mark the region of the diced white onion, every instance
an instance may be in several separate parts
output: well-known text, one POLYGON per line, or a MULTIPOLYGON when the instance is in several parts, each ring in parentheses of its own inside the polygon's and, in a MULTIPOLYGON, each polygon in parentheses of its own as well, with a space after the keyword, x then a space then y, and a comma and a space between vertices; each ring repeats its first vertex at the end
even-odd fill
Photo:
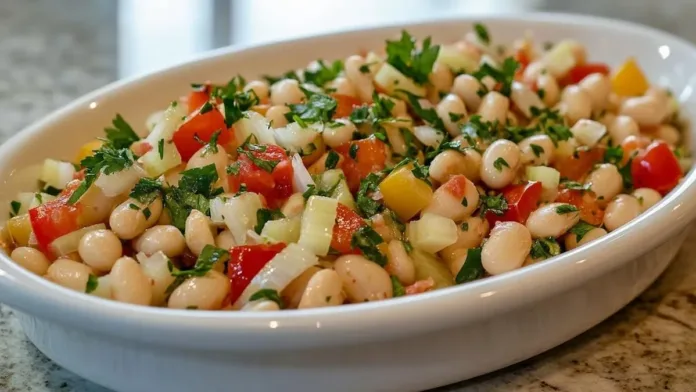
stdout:
POLYGON ((542 59, 542 62, 547 70, 553 77, 558 78, 565 76, 576 64, 576 58, 574 52, 578 44, 576 41, 566 40, 555 44, 552 49, 546 53, 542 59))
POLYGON ((570 130, 576 140, 582 145, 593 147, 603 138, 607 131, 606 126, 596 121, 585 119, 580 119, 570 130))
POLYGON ((176 105, 170 105, 164 112, 159 122, 154 127, 145 140, 152 146, 157 146, 158 141, 162 139, 166 141, 172 140, 173 135, 182 123, 187 114, 185 106, 177 103, 176 105))
POLYGON ((152 306, 160 306, 165 304, 166 298, 166 289, 174 282, 175 277, 171 276, 171 272, 169 270, 169 259, 161 250, 148 257, 145 253, 140 252, 135 256, 140 264, 144 274, 152 281, 152 306))
POLYGON ((254 143, 275 145, 276 143, 274 132, 270 127, 268 120, 262 115, 254 111, 246 111, 241 119, 234 123, 235 139, 241 143, 253 136, 250 140, 254 143))
POLYGON ((276 129, 274 131, 276 136, 275 137, 279 145, 292 152, 309 151, 313 149, 311 145, 313 144, 323 129, 322 124, 308 124, 305 128, 294 122, 292 122, 285 127, 276 129))
POLYGON ((106 275, 104 276, 98 277, 98 281, 96 289, 88 294, 95 296, 106 299, 112 299, 112 284, 110 275, 106 275))
POLYGON ((534 107, 541 109, 545 108, 545 105, 538 95, 528 87, 522 83, 514 81, 512 85, 511 93, 510 97, 512 101, 526 118, 531 118, 531 108, 534 107))
POLYGON ((355 201, 345 179, 344 172, 340 169, 332 169, 324 172, 321 177, 321 189, 329 189, 334 188, 333 193, 329 196, 338 200, 338 202, 352 209, 355 209, 355 201))
POLYGON ((148 116, 145 122, 146 129, 150 132, 152 131, 157 124, 163 120, 165 114, 165 110, 162 110, 154 112, 148 116))
POLYGON ((261 237, 265 240, 274 243, 282 242, 283 243, 294 243, 299 240, 301 227, 301 216, 297 216, 292 218, 285 218, 266 222, 261 233, 261 237))
POLYGON ((412 245, 417 248, 429 253, 435 253, 456 242, 458 237, 458 230, 454 220, 430 213, 424 213, 420 220, 409 222, 409 234, 412 245))
POLYGON ((109 174, 100 174, 94 184, 101 189, 104 195, 108 197, 112 197, 120 195, 132 189, 139 179, 146 175, 142 168, 135 164, 124 170, 109 174))
POLYGON ((338 203, 337 200, 321 196, 312 196, 308 200, 302 216, 300 238, 298 243, 308 250, 319 256, 324 256, 328 254, 333 234, 333 228, 335 223, 338 203))
POLYGON ((438 55, 437 62, 445 65, 456 73, 471 73, 477 70, 479 59, 477 58, 472 58, 471 54, 466 54, 459 50, 454 45, 441 45, 438 55))
POLYGON ((308 189, 310 185, 315 185, 314 181, 306 168, 299 154, 294 154, 291 161, 293 169, 293 191, 303 193, 308 189))
POLYGON ((47 186, 51 186, 58 189, 63 189, 67 183, 71 181, 76 171, 72 163, 59 161, 51 159, 46 159, 44 162, 41 174, 39 178, 41 181, 45 182, 47 186))
POLYGON ((257 193, 247 192, 237 196, 226 200, 222 206, 217 206, 220 215, 225 224, 232 234, 236 243, 241 245, 246 243, 247 237, 247 231, 253 229, 257 222, 257 211, 263 207, 263 206, 257 193))
POLYGON ((253 294, 262 289, 272 289, 281 292, 291 282, 310 267, 318 264, 318 258, 310 251, 305 249, 299 244, 291 243, 266 264, 252 280, 234 304, 234 309, 240 309, 247 303, 253 294))
POLYGON ((417 139, 422 143, 427 146, 435 148, 439 146, 442 141, 444 137, 444 133, 433 128, 429 126, 423 125, 414 127, 414 134, 417 139))
POLYGON ((545 166, 528 166, 526 169, 526 176, 529 181, 539 181, 544 189, 555 189, 559 186, 560 180, 560 172, 553 168, 545 166))
POLYGON ((44 193, 22 192, 17 195, 16 201, 20 202, 20 207, 17 213, 19 215, 26 213, 29 209, 34 208, 38 206, 53 200, 57 197, 44 193))
POLYGON ((156 143, 155 147, 139 159, 148 176, 153 177, 157 177, 163 174, 169 170, 181 164, 182 160, 180 155, 175 145, 170 142, 164 142, 162 156, 161 158, 158 146, 160 145, 156 143))
POLYGON ((95 225, 90 226, 71 232, 56 239, 49 245, 52 251, 58 256, 63 256, 77 251, 80 239, 87 233, 92 231, 106 229, 105 225, 100 223, 95 225))

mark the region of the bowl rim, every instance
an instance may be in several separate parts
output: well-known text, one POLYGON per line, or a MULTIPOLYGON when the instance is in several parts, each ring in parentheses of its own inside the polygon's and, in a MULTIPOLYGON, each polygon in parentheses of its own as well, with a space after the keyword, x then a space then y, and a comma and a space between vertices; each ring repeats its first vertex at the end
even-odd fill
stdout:
MULTIPOLYGON (((85 295, 48 282, 13 263, 6 254, 0 255, 0 293, 7 304, 20 311, 71 326, 149 343, 198 349, 278 349, 303 348, 391 339, 437 330, 473 322, 510 308, 512 304, 520 306, 576 286, 618 267, 656 246, 669 236, 684 228, 696 216, 696 172, 691 170, 678 187, 652 208, 628 224, 610 233, 589 247, 581 247, 562 254, 548 261, 500 275, 423 294, 376 302, 315 309, 272 312, 247 312, 191 311, 130 305, 85 295), (204 335, 199 339, 177 339, 183 330, 204 335), (610 258, 611 249, 622 249, 621 257, 610 258), (436 320, 431 323, 413 323, 414 318, 436 320), (461 312, 464 303, 467 312, 461 312)), ((98 98, 157 76, 164 77, 169 72, 256 48, 278 48, 283 45, 321 39, 337 39, 342 36, 363 33, 375 34, 398 27, 436 26, 440 23, 507 22, 545 23, 559 26, 569 24, 612 30, 620 30, 654 36, 691 54, 696 60, 696 47, 684 39, 656 29, 631 22, 601 17, 572 14, 532 12, 520 14, 475 15, 417 20, 404 24, 382 24, 267 43, 232 46, 209 51, 189 61, 149 73, 114 82, 82 97, 59 109, 13 136, 0 147, 0 155, 9 152, 24 139, 44 132, 56 119, 73 116, 72 112, 98 98)))

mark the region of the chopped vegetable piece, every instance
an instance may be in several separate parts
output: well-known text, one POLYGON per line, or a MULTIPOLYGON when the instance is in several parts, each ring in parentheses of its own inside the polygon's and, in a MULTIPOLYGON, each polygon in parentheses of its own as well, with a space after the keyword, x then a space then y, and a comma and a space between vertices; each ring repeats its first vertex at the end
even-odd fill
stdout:
POLYGON ((367 224, 364 219, 347 207, 339 203, 337 206, 335 224, 333 227, 333 233, 331 243, 330 245, 331 249, 343 254, 354 253, 355 251, 351 243, 354 234, 361 228, 368 225, 367 224))
POLYGON ((255 245, 237 246, 230 249, 230 258, 228 264, 227 273, 231 283, 230 300, 233 304, 246 288, 259 271, 272 259, 287 246, 282 243, 269 245, 265 244, 255 245))
POLYGON ((623 64, 618 67, 612 76, 611 81, 612 87, 612 91, 617 94, 623 96, 639 96, 643 95, 650 85, 647 79, 634 58, 628 58, 623 64))
POLYGON ((528 182, 517 185, 510 185, 502 190, 502 194, 507 203, 507 210, 502 214, 497 214, 492 211, 487 211, 485 216, 492 228, 497 221, 514 221, 524 224, 532 211, 536 209, 542 193, 542 182, 528 182))
POLYGON ((174 134, 172 139, 183 161, 187 161, 202 147, 197 138, 207 143, 216 131, 220 131, 221 133, 218 138, 218 143, 222 145, 229 143, 231 139, 231 135, 225 123, 225 119, 221 113, 217 110, 212 110, 205 113, 201 113, 200 109, 190 114, 185 121, 174 134))
POLYGON ((344 160, 340 167, 344 173, 349 187, 354 193, 359 187, 360 181, 365 178, 371 173, 375 173, 380 171, 385 168, 386 158, 386 147, 383 142, 371 136, 370 138, 354 141, 337 146, 334 150, 342 155, 344 160), (357 145, 356 159, 351 157, 350 152, 354 145, 357 145))
POLYGON ((604 217, 604 211, 600 206, 594 193, 590 191, 577 190, 573 189, 565 189, 560 192, 555 201, 557 202, 570 204, 576 206, 580 211, 580 219, 592 225, 601 225, 604 217))
POLYGON ((413 164, 407 164, 407 165, 397 169, 387 176, 379 185, 379 191, 381 192, 385 205, 392 210, 404 221, 408 221, 420 211, 430 204, 433 195, 433 191, 430 185, 416 177, 413 172, 413 164))
POLYGON ((72 180, 56 199, 29 210, 29 215, 32 229, 38 243, 40 249, 47 255, 52 254, 49 245, 57 238, 67 234, 80 228, 79 219, 81 208, 80 204, 69 204, 69 199, 79 186, 80 182, 76 180, 72 180))
POLYGON ((682 174, 681 168, 678 160, 667 144, 663 141, 655 141, 647 147, 645 151, 638 154, 633 160, 631 167, 631 172, 635 188, 641 188, 645 187, 653 189, 664 195, 670 191, 678 184, 682 174))

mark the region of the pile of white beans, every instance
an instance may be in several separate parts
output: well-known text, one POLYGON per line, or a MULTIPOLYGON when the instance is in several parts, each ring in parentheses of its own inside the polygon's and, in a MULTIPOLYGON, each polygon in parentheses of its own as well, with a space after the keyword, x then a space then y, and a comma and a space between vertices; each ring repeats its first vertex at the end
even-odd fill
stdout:
MULTIPOLYGON (((573 138, 556 143, 546 134, 536 134, 517 143, 504 139, 478 144, 478 149, 441 151, 429 164, 429 174, 435 191, 431 204, 423 210, 452 219, 458 226, 457 241, 434 255, 449 271, 452 282, 466 260, 469 249, 482 247, 481 260, 486 273, 494 276, 539 261, 529 256, 534 240, 554 237, 566 251, 586 244, 624 225, 661 200, 661 194, 649 188, 636 189, 626 193, 618 167, 610 163, 599 164, 582 180, 600 200, 604 213, 603 224, 587 232, 579 242, 569 230, 580 221, 580 211, 558 214, 557 189, 544 189, 541 202, 525 222, 499 222, 493 227, 476 213, 481 195, 526 181, 524 169, 529 165, 553 167, 558 158, 572 154, 581 144, 573 138), (439 187, 456 174, 467 178, 466 204, 449 200, 452 196, 439 187), (508 164, 497 169, 494 163, 502 158, 508 164), (542 146, 543 152, 535 154, 531 145, 542 146)), ((83 292, 91 276, 99 277, 99 283, 108 282, 108 289, 96 289, 95 295, 127 303, 183 309, 230 310, 228 298, 230 285, 221 265, 203 276, 188 278, 169 295, 165 291, 174 279, 164 265, 146 266, 129 256, 141 252, 149 257, 160 252, 176 263, 184 255, 198 256, 207 244, 226 249, 239 245, 227 228, 213 224, 208 216, 194 209, 188 217, 184 233, 172 226, 159 198, 147 206, 127 197, 103 198, 96 209, 96 222, 105 223, 108 228, 89 232, 81 238, 77 252, 52 260, 31 246, 19 246, 11 250, 11 257, 17 264, 64 287, 83 292), (151 212, 148 218, 142 213, 145 207, 151 212)), ((562 87, 539 59, 529 39, 521 39, 513 45, 514 50, 526 49, 532 60, 509 97, 493 90, 495 82, 486 77, 481 81, 469 74, 455 75, 448 67, 436 62, 430 75, 427 98, 443 121, 451 137, 468 146, 460 131, 471 115, 478 114, 483 121, 524 126, 534 122, 530 107, 557 109, 569 127, 589 121, 606 126, 607 134, 600 143, 604 145, 618 145, 631 135, 663 140, 676 149, 682 142, 680 131, 668 122, 677 109, 666 89, 652 87, 641 97, 622 98, 613 93, 609 77, 598 73, 587 76, 579 84, 562 87), (542 99, 530 88, 532 84, 545 92, 542 99), (450 114, 457 114, 461 118, 455 122, 450 114), (481 97, 479 91, 490 91, 481 97)), ((281 292, 287 309, 320 307, 387 299, 395 296, 392 275, 410 294, 432 289, 432 282, 416 276, 416 264, 406 247, 407 239, 395 231, 386 214, 380 213, 367 220, 387 244, 387 266, 382 267, 360 255, 329 256, 321 258, 320 265, 308 268, 281 292)), ((269 102, 265 117, 276 130, 287 125, 288 104, 299 104, 306 98, 297 79, 285 79, 270 85, 264 80, 251 80, 243 90, 253 90, 262 102, 269 102)), ((343 73, 323 87, 328 90, 370 103, 375 89, 373 77, 381 65, 357 54, 345 59, 343 73)), ((353 140, 357 127, 347 118, 337 119, 341 126, 326 128, 321 136, 326 148, 333 148, 353 140)), ((204 152, 204 147, 187 163, 186 169, 214 164, 223 178, 232 159, 221 145, 216 153, 204 152)), ((302 214, 305 200, 298 193, 290 197, 281 210, 288 218, 302 214)), ((408 120, 412 132, 416 121, 404 101, 392 97, 394 118, 408 120)), ((277 302, 262 300, 247 304, 242 310, 266 311, 279 309, 277 302)), ((314 175, 324 171, 325 154, 306 164, 314 175)), ((482 56, 467 38, 457 44, 465 51, 482 56)), ((164 175, 166 183, 176 185, 181 168, 164 175)), ((586 56, 585 49, 577 44, 577 62, 583 62, 586 56)), ((390 153, 404 148, 392 141, 390 153)), ((249 238, 246 244, 252 244, 259 239, 249 238)), ((390 156, 388 162, 399 160, 390 156)))

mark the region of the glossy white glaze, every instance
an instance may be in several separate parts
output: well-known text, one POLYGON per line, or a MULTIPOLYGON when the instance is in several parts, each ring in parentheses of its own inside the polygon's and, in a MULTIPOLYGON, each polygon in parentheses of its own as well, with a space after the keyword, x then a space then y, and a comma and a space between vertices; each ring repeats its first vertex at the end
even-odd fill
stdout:
MULTIPOLYGON (((139 307, 97 299, 62 288, 22 270, 3 255, 0 259, 0 300, 22 312, 21 321, 30 339, 53 360, 82 376, 119 391, 139 391, 242 390, 363 391, 419 390, 475 376, 533 356, 586 330, 628 303, 666 268, 683 240, 684 229, 696 213, 696 175, 692 171, 678 188, 647 213, 591 245, 568 252, 545 263, 461 286, 407 298, 335 308, 285 312, 254 313, 179 311, 139 307)), ((316 58, 338 59, 364 48, 377 48, 404 25, 323 36, 253 48, 233 48, 214 52, 202 59, 152 75, 111 85, 79 100, 25 130, 0 147, 0 214, 7 213, 7 203, 19 189, 26 189, 34 183, 33 166, 47 157, 71 158, 79 144, 99 134, 117 111, 134 124, 142 123, 149 112, 164 107, 171 98, 186 92, 190 81, 224 81, 237 72, 252 78, 260 70, 272 75, 305 64, 316 58)), ((540 42, 569 37, 586 43, 591 59, 616 65, 626 57, 635 56, 654 82, 670 86, 690 116, 696 113, 696 98, 691 96, 696 83, 696 47, 665 33, 627 23, 597 18, 547 14, 475 18, 486 22, 496 42, 508 42, 530 28, 540 42)), ((404 26, 419 37, 433 35, 436 42, 455 40, 470 28, 470 18, 404 26)))

